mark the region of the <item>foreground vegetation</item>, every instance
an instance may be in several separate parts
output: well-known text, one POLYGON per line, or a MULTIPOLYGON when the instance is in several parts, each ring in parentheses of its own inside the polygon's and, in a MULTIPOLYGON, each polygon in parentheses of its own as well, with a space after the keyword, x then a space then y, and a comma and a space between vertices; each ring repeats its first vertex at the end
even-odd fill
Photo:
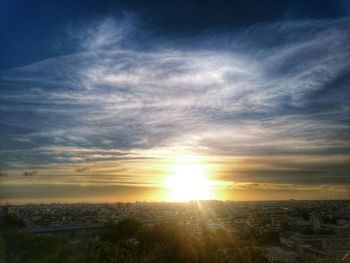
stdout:
POLYGON ((106 224, 101 230, 88 232, 78 237, 72 234, 49 234, 35 235, 27 232, 22 221, 11 215, 5 214, 0 223, 0 262, 22 263, 45 263, 78 262, 105 263, 124 262, 128 263, 173 262, 221 262, 260 263, 267 263, 264 252, 256 247, 244 247, 223 229, 214 230, 204 229, 200 235, 189 235, 184 226, 180 226, 173 222, 167 222, 156 224, 146 225, 135 219, 126 218, 116 223, 106 224))

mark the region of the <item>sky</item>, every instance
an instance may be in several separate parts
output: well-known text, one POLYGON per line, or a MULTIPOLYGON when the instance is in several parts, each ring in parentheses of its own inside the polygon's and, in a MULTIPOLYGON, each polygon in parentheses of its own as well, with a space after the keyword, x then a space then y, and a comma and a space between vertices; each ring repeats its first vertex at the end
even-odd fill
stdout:
POLYGON ((254 1, 250 0, 222 1, 81 1, 48 1, 0 0, 0 203, 154 201, 167 201, 168 177, 181 172, 188 179, 182 179, 181 186, 196 184, 192 179, 201 171, 210 186, 211 198, 226 200, 337 199, 350 198, 350 1, 324 0, 254 1))

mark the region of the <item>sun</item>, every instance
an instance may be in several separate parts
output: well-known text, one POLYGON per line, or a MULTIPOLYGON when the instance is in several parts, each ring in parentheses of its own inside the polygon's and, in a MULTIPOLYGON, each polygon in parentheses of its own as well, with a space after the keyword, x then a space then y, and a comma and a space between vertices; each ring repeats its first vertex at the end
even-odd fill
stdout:
POLYGON ((168 188, 167 200, 171 201, 175 201, 182 202, 194 200, 207 200, 212 199, 210 188, 210 182, 207 177, 207 172, 205 168, 202 164, 198 163, 181 163, 173 166, 171 170, 171 174, 166 178, 165 183, 165 187, 168 188))

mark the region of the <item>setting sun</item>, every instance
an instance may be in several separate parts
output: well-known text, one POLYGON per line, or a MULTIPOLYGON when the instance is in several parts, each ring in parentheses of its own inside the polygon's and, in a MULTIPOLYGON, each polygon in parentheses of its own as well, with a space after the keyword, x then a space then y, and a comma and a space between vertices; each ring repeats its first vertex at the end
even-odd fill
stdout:
POLYGON ((165 185, 168 189, 167 199, 170 201, 181 201, 179 202, 194 200, 205 200, 212 199, 210 186, 210 182, 207 177, 207 172, 204 166, 198 163, 186 163, 184 164, 177 164, 172 167, 172 173, 167 177, 165 181, 165 185))

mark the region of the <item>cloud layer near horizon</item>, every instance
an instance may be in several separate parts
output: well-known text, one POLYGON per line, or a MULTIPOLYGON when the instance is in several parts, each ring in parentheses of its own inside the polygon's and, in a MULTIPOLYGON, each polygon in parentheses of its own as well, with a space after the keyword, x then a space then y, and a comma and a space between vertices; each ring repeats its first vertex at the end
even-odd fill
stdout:
MULTIPOLYGON (((61 40, 76 46, 77 53, 54 57, 1 73, 0 114, 1 138, 0 169, 9 174, 34 168, 41 175, 40 169, 54 168, 46 174, 54 174, 58 167, 70 167, 71 174, 80 173, 78 181, 83 182, 93 170, 87 169, 83 174, 77 170, 87 164, 124 167, 121 172, 99 177, 107 184, 111 179, 122 182, 125 175, 129 184, 149 182, 147 178, 134 175, 130 166, 135 159, 140 163, 155 163, 180 153, 214 156, 216 161, 222 157, 222 169, 218 169, 217 177, 227 181, 291 184, 338 185, 349 185, 350 154, 350 45, 350 20, 292 21, 260 25, 233 32, 217 34, 210 33, 190 39, 160 39, 138 30, 134 18, 127 17, 118 21, 110 18, 92 23, 88 27, 69 33, 75 37, 61 40), (245 159, 249 166, 236 166, 236 159, 245 159)), ((69 172, 56 178, 57 182, 69 179, 69 172)), ((5 177, 13 183, 17 177, 5 177)), ((39 180, 37 175, 27 180, 39 180)))

